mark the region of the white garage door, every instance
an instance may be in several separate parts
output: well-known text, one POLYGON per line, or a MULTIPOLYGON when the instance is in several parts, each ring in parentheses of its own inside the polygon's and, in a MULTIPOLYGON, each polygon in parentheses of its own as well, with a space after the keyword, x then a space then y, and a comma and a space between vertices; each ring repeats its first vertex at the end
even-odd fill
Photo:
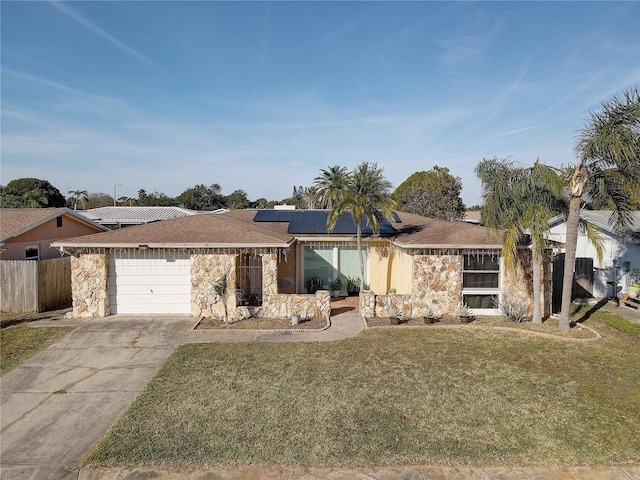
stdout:
POLYGON ((190 263, 189 255, 170 251, 157 253, 145 251, 141 252, 128 252, 124 251, 112 253, 109 257, 109 289, 111 314, 191 314, 190 302, 191 288, 190 263))

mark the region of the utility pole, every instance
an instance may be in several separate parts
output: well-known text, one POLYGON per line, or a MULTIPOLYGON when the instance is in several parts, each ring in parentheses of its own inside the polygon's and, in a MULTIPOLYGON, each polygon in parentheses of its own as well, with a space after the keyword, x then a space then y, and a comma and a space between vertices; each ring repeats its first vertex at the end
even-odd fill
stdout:
POLYGON ((114 184, 114 190, 113 199, 114 207, 117 206, 116 194, 117 186, 122 185, 121 183, 116 183, 118 184, 114 184))

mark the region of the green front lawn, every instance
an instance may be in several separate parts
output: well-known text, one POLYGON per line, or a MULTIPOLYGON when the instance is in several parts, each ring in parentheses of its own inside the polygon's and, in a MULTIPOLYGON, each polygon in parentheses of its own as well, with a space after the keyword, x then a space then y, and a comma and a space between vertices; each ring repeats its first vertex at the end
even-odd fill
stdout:
POLYGON ((42 350, 56 342, 75 328, 73 327, 43 327, 33 328, 29 327, 28 323, 19 323, 19 324, 6 327, 0 330, 0 375, 3 375, 42 350))
POLYGON ((432 329, 369 331, 349 340, 324 343, 258 343, 185 345, 179 348, 88 459, 88 466, 143 466, 197 468, 237 466, 339 466, 416 464, 485 466, 618 465, 640 462, 640 340, 605 325, 594 316, 585 323, 603 333, 602 341, 581 343, 545 339, 524 334, 473 329, 432 329))

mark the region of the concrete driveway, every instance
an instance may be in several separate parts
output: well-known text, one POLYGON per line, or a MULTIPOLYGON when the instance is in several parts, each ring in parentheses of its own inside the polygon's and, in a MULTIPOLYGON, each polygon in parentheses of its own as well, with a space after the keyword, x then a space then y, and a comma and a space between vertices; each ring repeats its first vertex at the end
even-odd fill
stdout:
POLYGON ((1 378, 0 409, 0 474, 2 480, 17 479, 60 479, 73 472, 110 426, 156 373, 164 362, 180 343, 197 320, 187 317, 148 317, 115 316, 105 319, 93 319, 85 321, 69 335, 1 378))

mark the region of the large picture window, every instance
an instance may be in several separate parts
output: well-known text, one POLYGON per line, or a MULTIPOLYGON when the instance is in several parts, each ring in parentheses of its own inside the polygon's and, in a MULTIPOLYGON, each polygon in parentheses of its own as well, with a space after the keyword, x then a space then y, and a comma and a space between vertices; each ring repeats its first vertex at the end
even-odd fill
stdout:
POLYGON ((476 313, 498 313, 497 308, 500 292, 500 280, 501 266, 500 257, 497 252, 489 252, 485 253, 472 253, 464 254, 463 259, 463 273, 462 292, 463 302, 475 311, 479 310, 481 311, 476 313))
MULTIPOLYGON (((303 257, 304 270, 303 287, 309 278, 315 275, 322 279, 325 290, 332 281, 339 278, 345 286, 347 277, 359 278, 361 276, 358 255, 357 247, 353 246, 324 246, 306 245, 304 248, 304 259, 303 257)), ((368 250, 365 246, 363 249, 363 257, 365 268, 365 277, 364 282, 368 284, 368 250)))

